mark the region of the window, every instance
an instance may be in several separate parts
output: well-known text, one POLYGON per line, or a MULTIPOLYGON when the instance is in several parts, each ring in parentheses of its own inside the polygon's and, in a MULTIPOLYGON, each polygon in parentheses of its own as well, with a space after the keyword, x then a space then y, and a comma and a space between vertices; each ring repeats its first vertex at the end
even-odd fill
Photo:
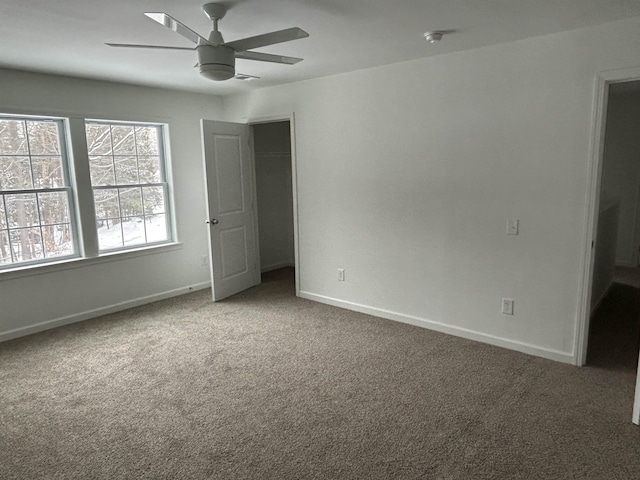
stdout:
POLYGON ((93 257, 151 246, 167 245, 173 241, 170 211, 170 192, 165 154, 165 126, 160 124, 115 122, 80 118, 61 118, 4 114, 0 113, 0 271, 72 259, 93 257))
POLYGON ((168 185, 166 179, 161 126, 149 124, 131 124, 91 121, 86 123, 86 133, 98 236, 100 251, 115 250, 145 244, 164 242, 170 239, 167 202, 168 194, 168 185))
POLYGON ((73 256, 77 256, 74 217, 72 210, 72 189, 69 182, 68 161, 64 141, 66 137, 64 123, 61 119, 0 116, 0 268, 73 256))

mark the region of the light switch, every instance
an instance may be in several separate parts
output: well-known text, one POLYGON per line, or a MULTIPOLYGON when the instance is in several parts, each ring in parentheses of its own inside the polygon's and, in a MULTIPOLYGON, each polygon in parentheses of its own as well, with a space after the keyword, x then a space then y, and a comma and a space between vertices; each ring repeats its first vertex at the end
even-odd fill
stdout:
POLYGON ((502 301, 502 313, 508 315, 514 315, 514 301, 513 299, 503 298, 502 301))
POLYGON ((519 220, 517 219, 507 219, 507 235, 518 235, 519 233, 519 220))

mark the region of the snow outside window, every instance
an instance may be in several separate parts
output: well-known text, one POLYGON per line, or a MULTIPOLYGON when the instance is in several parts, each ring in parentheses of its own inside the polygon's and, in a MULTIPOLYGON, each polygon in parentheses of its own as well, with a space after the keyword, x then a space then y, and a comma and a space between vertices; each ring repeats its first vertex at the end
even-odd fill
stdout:
POLYGON ((149 244, 165 243, 171 240, 168 203, 168 187, 165 170, 163 129, 161 125, 149 124, 133 124, 92 121, 88 121, 85 126, 91 178, 95 207, 99 247, 101 252, 137 247, 149 244))
POLYGON ((76 226, 74 221, 72 188, 69 182, 68 159, 65 142, 65 124, 59 119, 0 115, 0 269, 7 268, 77 256, 76 237, 76 226))

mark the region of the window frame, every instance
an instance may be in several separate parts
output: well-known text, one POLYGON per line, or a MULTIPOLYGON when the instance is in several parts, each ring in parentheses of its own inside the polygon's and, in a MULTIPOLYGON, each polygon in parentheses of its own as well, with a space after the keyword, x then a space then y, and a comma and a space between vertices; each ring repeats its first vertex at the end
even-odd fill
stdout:
POLYGON ((62 122, 64 129, 60 136, 61 149, 63 143, 67 154, 65 167, 66 180, 71 190, 72 199, 69 204, 69 214, 75 227, 74 235, 75 249, 75 256, 56 257, 29 262, 13 263, 0 267, 0 282, 34 275, 45 274, 88 266, 178 250, 184 247, 178 240, 170 146, 170 118, 150 116, 146 119, 124 117, 121 121, 103 118, 99 115, 60 110, 40 109, 16 109, 0 107, 0 116, 35 119, 51 119, 62 122), (115 124, 142 125, 151 125, 159 127, 159 144, 161 144, 161 166, 166 185, 165 192, 167 240, 160 242, 136 244, 115 250, 99 251, 95 208, 91 181, 85 123, 91 121, 115 124))
MULTIPOLYGON (((65 186, 52 188, 37 188, 6 190, 0 190, 0 196, 7 224, 0 232, 7 232, 8 244, 13 262, 4 265, 0 265, 0 273, 18 269, 34 267, 72 260, 81 257, 81 249, 79 231, 80 227, 78 219, 75 185, 71 175, 72 167, 71 149, 69 143, 69 125, 67 119, 63 117, 46 115, 32 115, 0 112, 0 119, 23 121, 26 127, 27 122, 51 122, 56 124, 62 171, 62 179, 65 186), (69 254, 52 257, 47 257, 42 246, 44 258, 17 262, 13 261, 13 252, 10 233, 11 229, 8 223, 6 196, 11 195, 32 194, 36 195, 36 207, 40 219, 40 203, 38 199, 38 193, 55 193, 62 192, 66 193, 68 204, 68 212, 73 252, 69 254)), ((27 153, 23 155, 14 155, 28 157, 33 183, 33 157, 43 157, 47 155, 32 155, 31 144, 27 127, 24 132, 27 137, 27 153)), ((41 243, 44 237, 42 229, 45 225, 39 222, 37 226, 30 227, 40 230, 41 243)))
MULTIPOLYGON (((170 244, 175 242, 172 194, 172 183, 169 173, 168 161, 169 153, 167 148, 168 128, 166 124, 152 122, 130 121, 119 121, 90 118, 84 118, 85 130, 87 125, 92 124, 114 126, 153 127, 157 129, 158 135, 158 150, 160 173, 161 177, 160 182, 131 184, 119 184, 116 177, 113 185, 93 185, 89 176, 89 186, 91 190, 92 203, 94 207, 94 226, 99 221, 95 212, 94 190, 98 190, 130 188, 155 187, 162 187, 165 201, 164 211, 166 240, 147 242, 131 245, 101 249, 98 244, 98 256, 127 251, 143 248, 170 244)), ((136 150, 136 166, 140 165, 137 151, 136 150)), ((87 165, 90 165, 89 153, 87 151, 87 165)), ((87 150, 89 146, 86 140, 86 129, 85 131, 85 142, 87 150)), ((142 200, 143 215, 144 217, 144 200, 142 200)), ((146 225, 145 227, 145 238, 146 236, 146 225)), ((127 217, 118 217, 122 219, 127 217)))

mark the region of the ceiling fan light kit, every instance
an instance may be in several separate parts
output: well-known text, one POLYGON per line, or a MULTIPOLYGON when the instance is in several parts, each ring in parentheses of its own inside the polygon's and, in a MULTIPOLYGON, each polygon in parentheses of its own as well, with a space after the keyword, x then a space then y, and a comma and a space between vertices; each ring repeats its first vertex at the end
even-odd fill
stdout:
POLYGON ((211 80, 218 81, 222 81, 227 80, 235 76, 235 70, 233 66, 226 65, 222 64, 201 64, 199 66, 200 74, 206 78, 211 80))
POLYGON ((197 47, 198 61, 198 65, 201 75, 211 80, 218 81, 223 81, 232 78, 235 74, 235 57, 233 48, 223 45, 215 46, 205 45, 201 45, 197 47))
POLYGON ((435 32, 425 32, 424 35, 425 39, 428 43, 433 44, 440 41, 443 37, 443 33, 441 32, 433 31, 435 32))
POLYGON ((220 3, 207 3, 201 7, 205 13, 213 22, 213 29, 207 40, 166 13, 160 12, 148 12, 144 14, 149 18, 170 29, 194 43, 196 47, 176 47, 149 45, 107 43, 106 45, 114 47, 167 49, 174 50, 196 50, 198 57, 198 67, 202 76, 208 79, 216 81, 223 81, 231 78, 250 79, 259 77, 242 74, 235 75, 235 58, 293 65, 299 62, 301 58, 283 56, 251 51, 253 49, 275 44, 308 37, 308 33, 297 27, 282 30, 225 43, 221 33, 218 29, 218 22, 226 15, 227 7, 220 3))

